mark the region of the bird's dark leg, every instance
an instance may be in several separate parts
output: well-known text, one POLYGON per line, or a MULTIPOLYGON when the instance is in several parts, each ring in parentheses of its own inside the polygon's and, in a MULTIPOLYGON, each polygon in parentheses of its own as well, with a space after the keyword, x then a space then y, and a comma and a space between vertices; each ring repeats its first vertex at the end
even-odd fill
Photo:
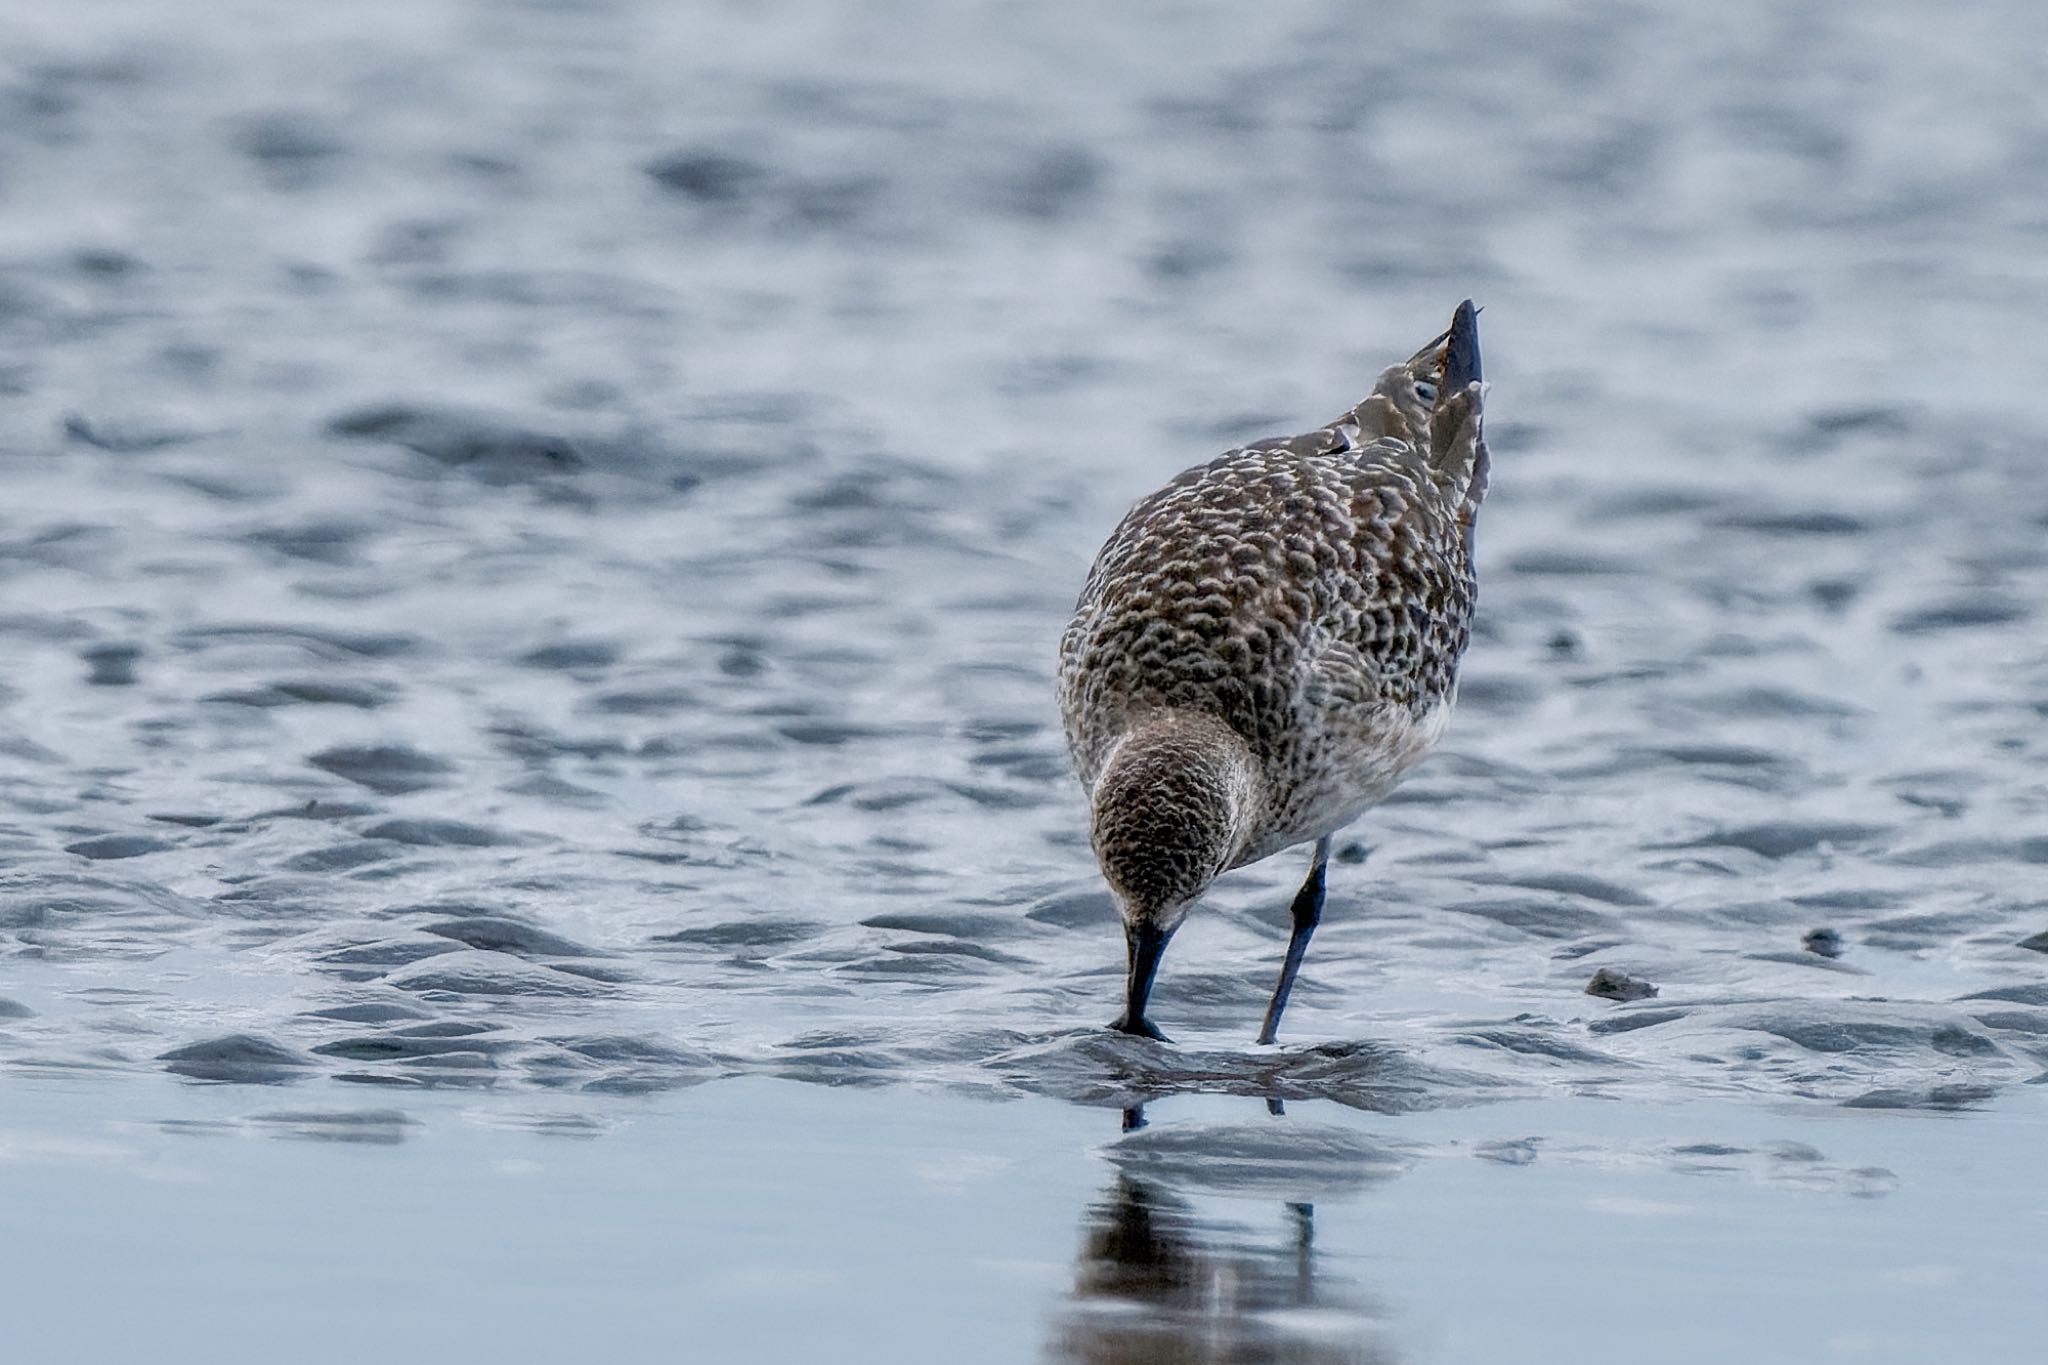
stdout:
POLYGON ((1126 925, 1128 955, 1127 998, 1124 1014, 1109 1026, 1115 1030, 1164 1042, 1171 1041, 1145 1017, 1146 1006, 1164 949, 1172 934, 1171 930, 1162 931, 1148 920, 1126 925))
POLYGON ((1325 875, 1332 839, 1326 835, 1316 842, 1311 869, 1292 903, 1292 932, 1278 983, 1257 1041, 1262 1044, 1274 1043, 1276 1031, 1310 939, 1320 919, 1325 897, 1325 875))

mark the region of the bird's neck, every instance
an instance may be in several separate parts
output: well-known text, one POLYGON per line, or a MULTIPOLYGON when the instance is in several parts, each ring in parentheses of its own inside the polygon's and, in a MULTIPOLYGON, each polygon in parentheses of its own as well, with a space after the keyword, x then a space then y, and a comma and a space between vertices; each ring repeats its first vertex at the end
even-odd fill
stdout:
POLYGON ((1178 922, 1185 908, 1217 875, 1235 864, 1256 829, 1264 803, 1262 778, 1244 740, 1217 719, 1194 711, 1163 711, 1147 717, 1117 742, 1093 790, 1093 843, 1104 873, 1130 915, 1178 922))

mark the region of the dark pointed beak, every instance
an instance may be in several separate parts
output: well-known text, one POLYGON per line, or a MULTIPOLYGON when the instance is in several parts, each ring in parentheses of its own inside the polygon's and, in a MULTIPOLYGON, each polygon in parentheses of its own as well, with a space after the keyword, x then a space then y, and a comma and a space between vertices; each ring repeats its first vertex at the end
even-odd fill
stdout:
POLYGON ((1163 930, 1148 922, 1125 925, 1129 961, 1126 1005, 1123 1015, 1110 1026, 1116 1030, 1161 1041, 1171 1041, 1145 1017, 1146 1005, 1166 946, 1172 936, 1172 930, 1163 930))
POLYGON ((1468 298, 1458 306, 1446 339, 1444 368, 1440 392, 1445 398, 1463 391, 1468 384, 1483 378, 1477 327, 1478 310, 1468 298))

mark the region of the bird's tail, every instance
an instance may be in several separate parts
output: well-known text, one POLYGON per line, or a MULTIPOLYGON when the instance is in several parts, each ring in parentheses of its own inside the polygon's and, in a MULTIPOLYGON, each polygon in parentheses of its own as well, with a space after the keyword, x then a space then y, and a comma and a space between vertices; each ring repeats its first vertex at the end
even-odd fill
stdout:
POLYGON ((1427 459, 1442 481, 1459 497, 1467 525, 1485 496, 1491 465, 1483 435, 1484 383, 1477 327, 1477 310, 1469 299, 1459 304, 1449 330, 1433 344, 1436 385, 1428 421, 1427 459))
POLYGON ((1485 389, 1481 368, 1475 306, 1467 299, 1456 310, 1450 328, 1430 341, 1405 362, 1381 372, 1370 396, 1334 425, 1354 425, 1361 445, 1383 438, 1401 441, 1423 455, 1449 493, 1466 508, 1467 517, 1483 498, 1487 483, 1488 463, 1481 422, 1485 389))

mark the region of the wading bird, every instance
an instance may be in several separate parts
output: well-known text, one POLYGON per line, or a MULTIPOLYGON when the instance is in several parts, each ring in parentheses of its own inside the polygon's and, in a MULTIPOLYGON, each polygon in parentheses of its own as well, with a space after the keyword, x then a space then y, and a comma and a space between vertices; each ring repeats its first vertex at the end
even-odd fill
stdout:
POLYGON ((1060 645, 1059 695, 1067 738, 1091 804, 1092 848, 1122 912, 1129 958, 1125 1010, 1112 1028, 1164 1040, 1145 1010, 1164 949, 1195 901, 1221 873, 1314 840, 1311 868, 1292 904, 1292 935, 1258 1041, 1271 1043, 1323 904, 1331 835, 1382 798, 1437 742, 1452 706, 1475 594, 1471 553, 1474 523, 1489 480, 1476 309, 1464 301, 1447 331, 1407 361, 1381 373, 1369 397, 1331 423, 1301 436, 1255 442, 1186 471, 1133 507, 1100 551, 1060 645))

